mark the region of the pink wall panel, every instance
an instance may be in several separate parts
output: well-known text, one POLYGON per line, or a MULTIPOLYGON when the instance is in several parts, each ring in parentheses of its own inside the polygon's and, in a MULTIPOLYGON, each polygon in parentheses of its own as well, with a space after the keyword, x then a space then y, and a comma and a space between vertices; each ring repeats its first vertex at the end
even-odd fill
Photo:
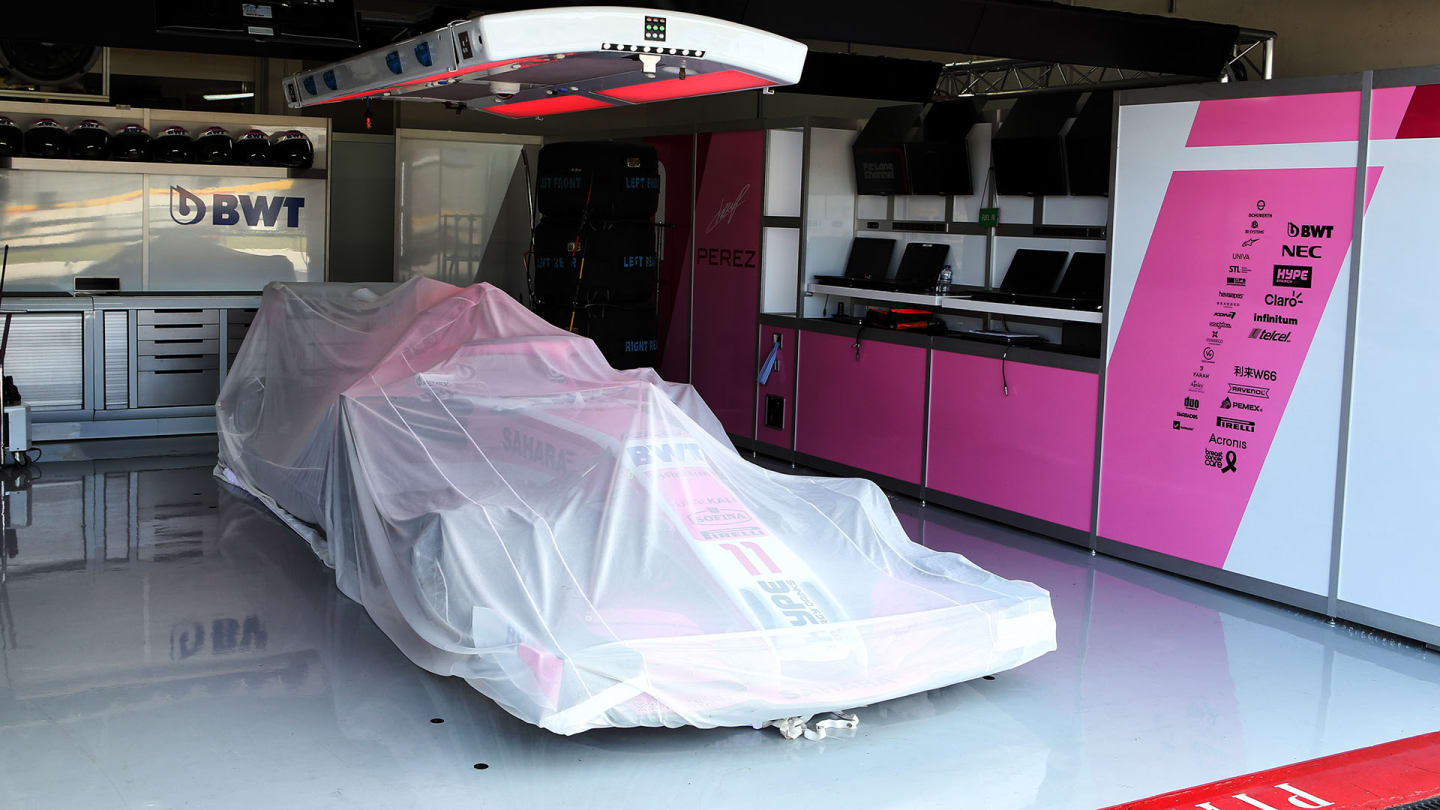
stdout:
POLYGON ((1358 91, 1211 100, 1200 101, 1186 146, 1195 147, 1261 144, 1355 141, 1359 135, 1359 111, 1360 95, 1358 91))
POLYGON ((767 326, 761 326, 757 362, 757 367, 769 355, 776 334, 781 338, 779 361, 766 384, 758 386, 758 423, 756 438, 760 441, 789 449, 793 446, 794 416, 795 401, 793 396, 796 365, 796 330, 767 326), (765 406, 768 395, 782 396, 786 401, 783 428, 778 430, 765 426, 765 406))
POLYGON ((700 134, 697 140, 697 188, 695 218, 694 290, 691 381, 729 433, 754 437, 755 365, 759 301, 759 269, 764 140, 763 130, 700 134))
POLYGON ((1004 395, 1000 359, 938 351, 933 353, 932 390, 928 487, 1081 530, 1089 530, 1096 428, 1098 378, 1096 374, 1014 362, 1005 363, 1010 395, 1004 395))
MULTIPOLYGON (((1098 533, 1106 538, 1215 567, 1224 567, 1287 408, 1334 288, 1347 283, 1356 176, 1355 167, 1173 171, 1124 313, 1111 313, 1121 323, 1108 364, 1098 533), (1305 239, 1315 252, 1299 266, 1288 254, 1290 229, 1320 229, 1305 239), (1245 222, 1264 222, 1270 233, 1241 244, 1245 222), (1274 220, 1251 219, 1257 200, 1264 200, 1274 220), (1233 327, 1217 329, 1210 324, 1218 310, 1233 327), (1235 410, 1231 397, 1252 403, 1258 410, 1235 410), (1279 307, 1267 298, 1293 298, 1299 306, 1279 307)), ((1255 516, 1287 531, 1291 525, 1272 502, 1257 501, 1255 516)), ((1306 554, 1325 554, 1331 539, 1328 529, 1307 538, 1306 554)), ((1380 178, 1381 167, 1369 168, 1366 203, 1380 178)), ((1324 344, 1328 352, 1339 352, 1338 334, 1324 344)), ((1299 534, 1285 536, 1285 543, 1301 549, 1299 534)), ((1321 405, 1302 400, 1293 406, 1312 411, 1321 405)), ((1315 450, 1333 437, 1315 436, 1315 450)), ((1319 355, 1314 362, 1339 362, 1319 355)))
POLYGON ((796 423, 796 447, 797 451, 912 483, 920 484, 924 436, 926 349, 865 339, 857 361, 852 337, 804 331, 800 337, 799 387, 796 423))

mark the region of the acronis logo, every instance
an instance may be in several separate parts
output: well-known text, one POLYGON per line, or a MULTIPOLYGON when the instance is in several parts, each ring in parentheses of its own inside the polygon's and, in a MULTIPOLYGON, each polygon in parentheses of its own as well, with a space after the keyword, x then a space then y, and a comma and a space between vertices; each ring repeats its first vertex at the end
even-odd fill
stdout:
POLYGON ((206 221, 208 212, 210 223, 218 226, 245 225, 274 227, 278 225, 290 228, 299 227, 300 210, 306 205, 303 197, 223 194, 211 194, 209 204, 198 195, 178 185, 171 185, 170 190, 169 212, 173 221, 181 225, 195 225, 206 221))

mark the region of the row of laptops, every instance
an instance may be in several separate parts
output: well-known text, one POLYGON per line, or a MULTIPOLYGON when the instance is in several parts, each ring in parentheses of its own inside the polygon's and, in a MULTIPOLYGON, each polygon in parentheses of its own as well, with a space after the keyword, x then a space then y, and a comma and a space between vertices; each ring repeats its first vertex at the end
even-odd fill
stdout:
MULTIPOLYGON (((1058 250, 1018 249, 998 288, 993 290, 971 285, 952 285, 947 294, 982 301, 1087 309, 1099 308, 1103 295, 1104 253, 1070 252, 1058 250)), ((843 276, 817 276, 816 281, 825 284, 896 292, 933 293, 949 253, 948 244, 915 242, 907 244, 894 276, 888 278, 888 269, 896 244, 894 239, 857 237, 853 241, 843 276)))

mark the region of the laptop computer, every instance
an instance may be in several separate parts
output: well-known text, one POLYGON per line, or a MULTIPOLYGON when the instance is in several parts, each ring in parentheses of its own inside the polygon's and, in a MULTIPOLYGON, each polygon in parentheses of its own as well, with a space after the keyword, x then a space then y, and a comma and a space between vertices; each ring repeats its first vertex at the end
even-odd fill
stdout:
POLYGON ((1056 297, 1071 300, 1078 308, 1097 308, 1102 304, 1104 285, 1105 254, 1094 252, 1078 252, 1073 255, 1070 264, 1055 293, 1056 297))
POLYGON ((1000 292, 1016 295, 1046 295, 1053 292, 1069 257, 1068 251, 1024 249, 1018 249, 1015 254, 999 287, 1000 292))
POLYGON ((993 302, 1043 305, 1054 297, 1054 291, 1070 254, 1066 251, 1025 249, 1018 249, 1015 254, 998 288, 990 291, 964 291, 973 300, 993 302))
POLYGON ((895 246, 897 240, 884 238, 857 237, 853 239, 843 276, 819 275, 814 277, 816 283, 838 286, 855 286, 884 280, 888 273, 895 246))
POLYGON ((949 255, 950 245, 943 243, 912 242, 906 245, 894 278, 886 282, 867 283, 863 286, 875 289, 898 292, 928 293, 933 291, 938 281, 939 275, 949 255))
POLYGON ((1052 294, 1016 292, 1010 299, 1014 304, 1077 309, 1099 309, 1103 295, 1105 254, 1092 252, 1078 252, 1073 255, 1063 277, 1052 294))

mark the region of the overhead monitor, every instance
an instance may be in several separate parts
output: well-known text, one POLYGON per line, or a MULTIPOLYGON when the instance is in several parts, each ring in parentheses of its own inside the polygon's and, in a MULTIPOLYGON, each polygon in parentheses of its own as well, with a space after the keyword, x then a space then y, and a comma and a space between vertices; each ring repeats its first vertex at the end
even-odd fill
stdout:
POLYGON ((1039 93, 1019 97, 1005 115, 991 145, 997 192, 1004 195, 1062 195, 1067 193, 1067 180, 1065 170, 1065 154, 1062 130, 1075 108, 1078 95, 1074 93, 1039 93))

